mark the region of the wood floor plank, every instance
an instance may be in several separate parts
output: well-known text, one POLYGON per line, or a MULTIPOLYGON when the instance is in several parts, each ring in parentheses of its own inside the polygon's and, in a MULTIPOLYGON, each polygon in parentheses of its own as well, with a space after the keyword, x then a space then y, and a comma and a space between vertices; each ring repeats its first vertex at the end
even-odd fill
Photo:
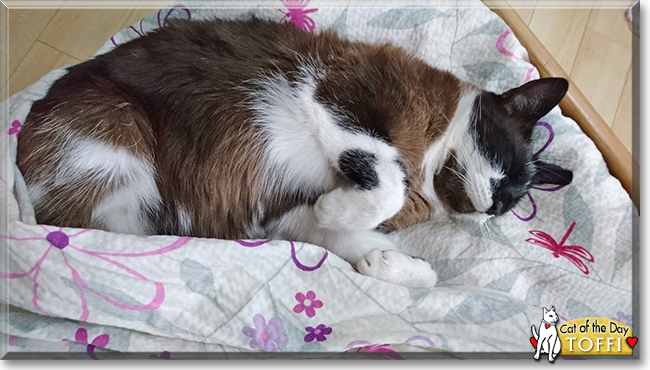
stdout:
POLYGON ((594 9, 591 14, 587 26, 593 30, 625 46, 632 47, 632 33, 628 21, 625 16, 625 10, 616 8, 617 9, 605 9, 594 9))
POLYGON ((9 94, 11 95, 25 88, 38 80, 42 76, 52 70, 71 64, 79 63, 79 60, 49 46, 37 41, 29 51, 23 60, 9 79, 9 94))
POLYGON ((632 77, 632 68, 630 68, 626 79, 613 123, 612 128, 617 137, 621 140, 628 150, 632 151, 632 77))
POLYGON ((40 34, 41 34, 56 12, 56 9, 9 9, 9 76, 13 73, 30 49, 40 34))
POLYGON ((525 1, 520 1, 508 0, 508 2, 511 6, 518 14, 527 25, 529 25, 536 7, 538 0, 525 1))
POLYGON ((554 58, 567 73, 571 74, 575 59, 583 37, 589 17, 591 9, 557 9, 537 8, 533 14, 530 22, 529 27, 542 43, 554 57, 554 58))
POLYGON ((80 60, 85 60, 92 56, 110 37, 120 30, 133 9, 59 9, 54 16, 39 39, 43 43, 62 51, 80 60))
POLYGON ((611 127, 613 123, 631 62, 632 58, 632 50, 592 30, 587 28, 584 39, 579 49, 571 76, 573 80, 603 118, 611 127))

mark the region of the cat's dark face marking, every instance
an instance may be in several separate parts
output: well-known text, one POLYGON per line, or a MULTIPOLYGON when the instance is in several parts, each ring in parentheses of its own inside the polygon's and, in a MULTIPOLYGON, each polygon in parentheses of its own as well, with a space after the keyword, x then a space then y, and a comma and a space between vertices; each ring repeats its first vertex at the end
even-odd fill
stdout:
POLYGON ((469 214, 477 213, 492 216, 501 215, 512 209, 533 185, 545 184, 568 185, 572 180, 572 172, 538 160, 532 153, 530 145, 532 130, 537 121, 557 105, 567 91, 568 85, 567 80, 556 78, 549 78, 534 81, 499 95, 483 91, 477 95, 473 103, 466 134, 468 138, 460 140, 456 150, 452 150, 434 179, 434 189, 439 199, 452 213, 469 214))

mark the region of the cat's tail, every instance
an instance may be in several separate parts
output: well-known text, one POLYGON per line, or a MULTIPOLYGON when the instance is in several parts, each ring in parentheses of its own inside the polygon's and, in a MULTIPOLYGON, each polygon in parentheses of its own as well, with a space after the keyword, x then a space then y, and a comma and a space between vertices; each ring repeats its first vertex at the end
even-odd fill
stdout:
POLYGON ((531 327, 532 336, 537 340, 538 338, 538 334, 536 330, 536 328, 533 324, 531 327))

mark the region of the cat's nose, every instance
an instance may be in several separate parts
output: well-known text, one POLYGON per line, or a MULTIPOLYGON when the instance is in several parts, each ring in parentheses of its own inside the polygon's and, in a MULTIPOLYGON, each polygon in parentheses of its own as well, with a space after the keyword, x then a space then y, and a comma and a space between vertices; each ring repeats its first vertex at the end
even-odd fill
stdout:
POLYGON ((504 213, 505 213, 506 209, 503 202, 501 201, 494 201, 492 206, 485 212, 490 215, 498 216, 504 213))

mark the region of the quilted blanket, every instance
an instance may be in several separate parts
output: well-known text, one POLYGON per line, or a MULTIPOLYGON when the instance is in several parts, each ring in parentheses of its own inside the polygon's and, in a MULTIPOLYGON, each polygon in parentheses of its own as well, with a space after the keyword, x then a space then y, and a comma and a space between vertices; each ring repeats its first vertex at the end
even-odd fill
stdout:
MULTIPOLYGON (((368 356, 387 359, 447 357, 532 357, 530 327, 542 318, 542 307, 555 306, 562 321, 589 316, 614 318, 633 327, 632 229, 638 213, 618 180, 610 175, 600 152, 574 121, 562 115, 558 107, 541 120, 534 131, 534 149, 544 160, 574 171, 574 183, 564 187, 534 187, 511 213, 492 220, 487 228, 448 219, 435 219, 390 235, 410 254, 420 250, 438 273, 439 283, 434 289, 415 289, 388 284, 356 273, 352 266, 319 246, 282 240, 219 240, 169 236, 144 237, 37 224, 15 156, 17 139, 32 103, 45 95, 50 84, 66 72, 63 68, 43 76, 40 80, 3 103, 0 114, 6 120, 2 129, 0 187, 3 194, 0 237, 2 256, 0 278, 7 291, 2 294, 2 330, 7 337, 9 355, 51 358, 123 358, 131 356, 160 359, 199 358, 296 358, 368 356)), ((102 53, 165 24, 169 18, 245 18, 251 14, 293 24, 309 33, 331 29, 346 37, 371 42, 393 42, 432 65, 446 70, 489 91, 500 92, 540 77, 523 48, 505 23, 479 1, 429 1, 419 8, 403 7, 400 2, 372 2, 371 6, 356 7, 349 1, 305 0, 275 0, 238 3, 217 0, 176 2, 114 35, 97 53, 102 53)))

